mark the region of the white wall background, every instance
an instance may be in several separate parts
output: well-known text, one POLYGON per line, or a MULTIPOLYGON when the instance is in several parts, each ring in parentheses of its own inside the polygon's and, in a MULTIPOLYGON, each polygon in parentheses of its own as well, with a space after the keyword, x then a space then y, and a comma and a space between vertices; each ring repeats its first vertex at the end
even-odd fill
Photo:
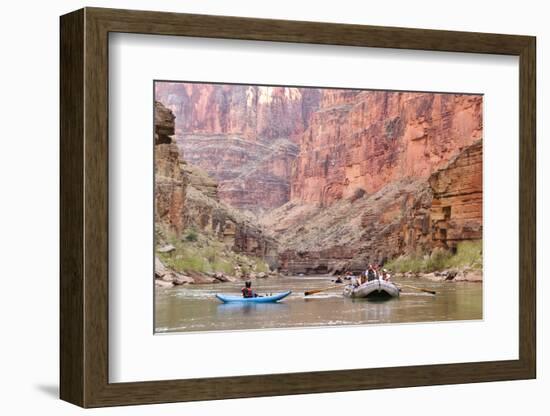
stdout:
POLYGON ((1 341, 0 346, 0 409, 2 414, 40 414, 73 415, 84 411, 58 400, 58 89, 58 16, 83 6, 96 6, 286 19, 537 35, 538 39, 538 246, 538 337, 539 356, 537 380, 345 393, 281 397, 91 410, 88 414, 119 415, 203 415, 218 413, 246 415, 261 412, 267 415, 304 412, 326 415, 345 412, 367 412, 373 414, 442 415, 447 416, 484 413, 545 415, 550 407, 547 396, 550 385, 550 365, 544 350, 548 343, 548 328, 543 331, 549 309, 542 302, 550 297, 544 279, 548 266, 543 244, 549 241, 550 227, 541 214, 549 205, 549 191, 542 189, 550 171, 542 165, 550 161, 550 146, 544 142, 542 124, 550 93, 545 62, 550 54, 550 29, 544 2, 529 0, 519 2, 497 1, 485 2, 466 0, 458 2, 390 0, 369 3, 350 0, 304 2, 281 0, 266 2, 235 0, 223 2, 213 0, 175 1, 166 0, 83 1, 55 0, 44 2, 19 1, 4 3, 0 17, 1 42, 0 111, 0 181, 2 193, 0 208, 0 276, 4 283, 0 290, 1 341))

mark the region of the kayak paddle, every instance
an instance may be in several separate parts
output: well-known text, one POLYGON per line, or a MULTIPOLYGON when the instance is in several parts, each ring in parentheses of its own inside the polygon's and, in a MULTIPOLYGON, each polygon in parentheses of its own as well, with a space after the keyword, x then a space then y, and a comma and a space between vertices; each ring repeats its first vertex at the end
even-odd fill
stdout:
POLYGON ((403 284, 396 284, 396 286, 400 286, 409 288, 421 291, 435 295, 436 293, 437 292, 426 289, 421 288, 409 285, 403 284))
POLYGON ((327 288, 313 290, 307 291, 304 292, 304 295, 307 296, 318 293, 335 288, 342 287, 342 284, 339 284, 339 285, 327 287, 327 288))

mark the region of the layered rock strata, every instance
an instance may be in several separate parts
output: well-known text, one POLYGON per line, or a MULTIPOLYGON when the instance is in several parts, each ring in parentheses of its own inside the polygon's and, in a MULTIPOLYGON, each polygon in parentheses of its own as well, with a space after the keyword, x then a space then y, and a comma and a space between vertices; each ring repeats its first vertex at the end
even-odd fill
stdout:
POLYGON ((154 138, 155 146, 154 150, 155 182, 155 224, 163 225, 173 230, 177 233, 181 233, 185 227, 185 200, 187 184, 187 180, 182 168, 179 150, 173 139, 175 125, 173 113, 159 102, 155 102, 154 124, 154 138))
POLYGON ((267 234, 264 229, 258 226, 253 218, 247 216, 235 209, 199 190, 190 182, 187 191, 185 221, 190 228, 199 230, 205 234, 213 236, 219 240, 224 242, 227 247, 236 252, 264 259, 273 268, 278 267, 278 246, 276 240, 267 234))
POLYGON ((280 268, 291 273, 324 273, 348 269, 360 272, 369 263, 383 263, 387 260, 405 254, 418 252, 429 253, 437 247, 453 250, 460 241, 482 239, 482 142, 478 141, 463 150, 445 166, 435 172, 427 179, 405 179, 393 182, 372 194, 360 193, 333 203, 328 209, 319 204, 307 204, 291 202, 272 212, 264 221, 281 241, 280 268))
MULTIPOLYGON (((310 89, 179 83, 156 83, 156 94, 177 116, 175 121, 165 114, 159 118, 159 128, 156 132, 157 147, 174 144, 166 139, 175 133, 179 148, 188 164, 179 162, 185 198, 181 199, 179 191, 166 186, 167 196, 159 202, 162 207, 173 205, 175 212, 185 211, 179 227, 191 226, 213 234, 237 251, 269 259, 272 266, 277 264, 293 273, 321 273, 346 267, 359 270, 368 262, 380 262, 410 252, 430 253, 436 247, 454 250, 461 241, 482 239, 482 95, 442 94, 330 89, 310 89), (260 227, 246 211, 263 215, 260 227)), ((165 177, 178 177, 173 146, 164 148, 162 169, 165 177)), ((164 221, 172 222, 169 210, 164 209, 164 221)))
POLYGON ((453 250, 460 241, 482 239, 482 95, 415 93, 350 90, 323 90, 319 109, 312 113, 309 125, 299 142, 300 148, 291 176, 291 202, 274 211, 263 220, 272 230, 282 243, 281 266, 292 272, 324 272, 344 267, 362 267, 369 262, 381 262, 399 255, 417 251, 429 253, 437 246, 453 250))
POLYGON ((442 247, 454 250, 459 242, 467 240, 480 240, 482 236, 482 224, 483 220, 482 199, 483 184, 482 177, 482 167, 483 149, 482 142, 479 141, 466 149, 450 162, 446 168, 436 171, 429 179, 430 186, 433 192, 433 199, 430 212, 433 239, 442 247))
POLYGON ((360 189, 370 194, 378 191, 388 184, 402 178, 425 178, 444 165, 463 148, 481 138, 482 130, 481 106, 483 98, 479 95, 468 95, 349 90, 324 90, 319 110, 312 114, 310 122, 300 141, 300 150, 291 179, 291 201, 328 205, 340 199, 349 197, 360 189))
POLYGON ((255 223, 253 219, 243 214, 219 200, 218 183, 200 168, 192 165, 183 160, 172 136, 174 132, 174 117, 171 111, 156 101, 155 106, 155 224, 161 238, 156 244, 163 244, 162 237, 163 233, 168 232, 181 237, 185 230, 198 230, 224 242, 227 247, 236 252, 265 259, 276 268, 277 262, 277 246, 275 240, 265 234, 264 230, 255 223))
POLYGON ((202 168, 219 183, 219 195, 221 200, 235 207, 256 212, 266 211, 286 203, 290 197, 290 186, 291 166, 298 152, 297 144, 308 125, 310 115, 318 106, 320 95, 319 89, 215 84, 157 82, 155 86, 156 99, 161 101, 174 112, 176 119, 176 129, 177 141, 188 162, 202 168))
POLYGON ((364 270, 365 264, 383 261, 401 254, 414 246, 426 246, 429 239, 429 222, 426 226, 425 216, 429 214, 431 196, 424 181, 403 180, 389 185, 373 194, 338 200, 331 205, 329 209, 318 204, 304 204, 291 202, 273 212, 262 220, 270 225, 281 243, 280 264, 281 270, 293 273, 308 273, 312 274, 338 271, 346 268, 356 271, 364 270), (423 238, 415 235, 414 241, 406 238, 404 232, 408 228, 424 231, 423 238))

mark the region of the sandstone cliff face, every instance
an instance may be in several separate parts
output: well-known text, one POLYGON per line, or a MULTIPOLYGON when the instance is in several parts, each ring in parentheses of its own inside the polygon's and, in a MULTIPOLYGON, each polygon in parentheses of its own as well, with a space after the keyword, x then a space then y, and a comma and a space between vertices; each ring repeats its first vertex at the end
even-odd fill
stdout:
POLYGON ((275 269, 278 265, 278 246, 276 240, 268 235, 253 219, 220 201, 216 194, 217 185, 201 168, 187 166, 185 170, 189 173, 189 185, 187 189, 185 221, 190 229, 200 230, 204 234, 211 236, 224 243, 230 250, 263 259, 275 269))
POLYGON ((178 117, 159 111, 155 140, 160 151, 159 177, 178 178, 182 171, 181 189, 174 186, 179 180, 158 183, 165 188, 158 203, 164 213, 160 221, 176 223, 175 213, 185 212, 177 227, 193 227, 216 236, 234 250, 268 259, 271 265, 294 272, 317 273, 349 267, 357 271, 369 262, 381 262, 405 253, 418 251, 428 253, 438 246, 453 250, 460 241, 482 239, 482 97, 477 95, 440 94, 328 89, 310 89, 171 83, 156 83, 156 94, 178 117), (171 137, 174 133, 185 162, 178 160, 171 137), (247 212, 262 214, 260 226, 247 212))
POLYGON ((177 145, 173 142, 174 126, 174 117, 171 111, 158 102, 155 102, 155 120, 154 133, 155 147, 154 151, 155 165, 155 223, 163 225, 181 234, 185 226, 185 199, 187 182, 181 166, 180 154, 177 145))
MULTIPOLYGON (((402 231, 408 227, 415 228, 420 226, 421 234, 424 221, 424 215, 429 212, 431 196, 425 182, 404 179, 388 185, 372 195, 364 195, 336 201, 328 208, 315 204, 307 204, 291 202, 276 210, 262 220, 271 225, 275 235, 279 237, 281 244, 280 265, 282 269, 295 273, 321 273, 340 270, 347 268, 357 271, 364 270, 365 264, 372 262, 382 262, 403 253, 412 247, 412 240, 407 242, 402 231)), ((424 240, 428 239, 429 227, 425 226, 424 240)), ((420 247, 421 239, 416 238, 414 243, 420 247)))
POLYGON ((155 97, 173 111, 176 118, 176 134, 234 135, 251 142, 269 140, 283 137, 296 141, 307 126, 310 113, 317 108, 320 93, 319 89, 219 84, 156 82, 155 87, 155 97))
POLYGON ((218 194, 218 184, 201 169, 191 165, 182 159, 179 149, 173 141, 175 118, 172 112, 159 102, 155 102, 155 222, 158 227, 180 236, 187 229, 196 229, 213 236, 226 243, 227 247, 237 252, 268 259, 275 267, 277 258, 277 248, 275 240, 265 235, 264 231, 244 215, 219 201, 218 194))
POLYGON ((310 115, 318 106, 320 93, 318 89, 211 84, 157 82, 155 86, 156 99, 162 102, 173 111, 176 117, 176 133, 178 143, 187 161, 206 170, 219 184, 219 195, 222 201, 238 208, 256 211, 268 210, 283 204, 290 199, 290 184, 291 166, 298 152, 297 144, 308 125, 310 115))
POLYGON ((482 130, 481 106, 483 97, 476 95, 467 95, 346 90, 324 90, 320 108, 311 115, 311 122, 300 140, 300 150, 292 176, 291 200, 328 205, 361 189, 370 194, 376 192, 388 184, 401 178, 426 178, 433 172, 443 166, 464 147, 481 138, 482 130))
POLYGON ((427 179, 402 179, 388 184, 373 194, 360 193, 336 201, 327 208, 319 204, 291 202, 279 208, 262 220, 281 241, 280 267, 292 273, 323 273, 347 268, 359 272, 369 263, 380 263, 403 254, 416 252, 429 253, 437 247, 453 250, 459 242, 467 240, 478 240, 482 238, 482 142, 478 141, 463 150, 444 166, 436 171, 427 179))
POLYGON ((482 205, 482 161, 483 149, 482 142, 478 141, 466 149, 450 162, 448 166, 431 175, 429 182, 434 195, 430 212, 433 238, 441 247, 455 249, 458 242, 466 240, 478 240, 482 238, 482 222, 483 218, 482 205))

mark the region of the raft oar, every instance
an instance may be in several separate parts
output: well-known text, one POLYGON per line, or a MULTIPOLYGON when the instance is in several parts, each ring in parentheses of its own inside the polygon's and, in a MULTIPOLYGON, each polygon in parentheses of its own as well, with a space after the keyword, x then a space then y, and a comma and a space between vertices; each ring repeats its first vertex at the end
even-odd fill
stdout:
POLYGON ((338 284, 340 285, 337 285, 321 289, 319 289, 307 291, 304 292, 304 295, 307 296, 318 293, 335 288, 342 287, 342 284, 338 284))
POLYGON ((409 285, 403 284, 396 284, 396 286, 408 287, 409 288, 421 291, 435 295, 436 293, 437 292, 426 289, 421 288, 409 285))

